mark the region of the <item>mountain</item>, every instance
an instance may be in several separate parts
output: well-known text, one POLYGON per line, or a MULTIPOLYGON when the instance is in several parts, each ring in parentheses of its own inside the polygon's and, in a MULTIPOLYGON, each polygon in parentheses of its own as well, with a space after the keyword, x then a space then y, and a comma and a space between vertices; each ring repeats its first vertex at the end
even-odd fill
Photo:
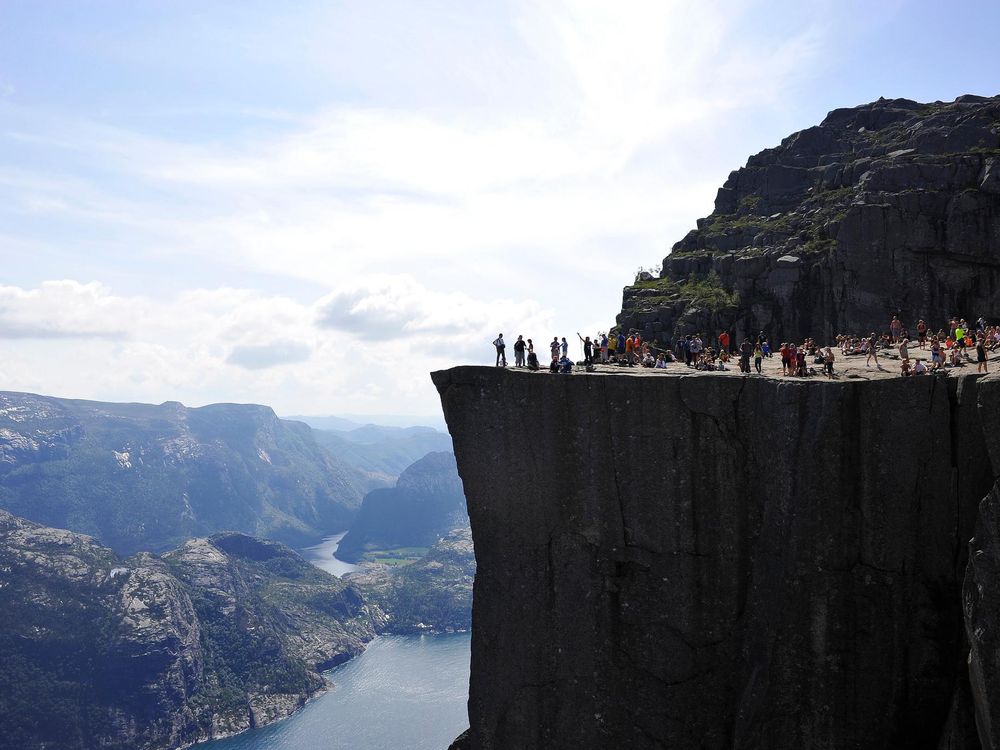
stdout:
POLYGON ((476 568, 471 531, 468 526, 454 529, 438 540, 422 558, 408 565, 393 566, 379 565, 366 567, 363 571, 347 574, 344 579, 361 590, 366 601, 378 606, 387 617, 384 631, 403 634, 429 631, 450 631, 467 630, 471 628, 473 586, 476 568))
POLYGON ((158 405, 106 403, 64 399, 22 393, 0 392, 0 506, 15 514, 48 525, 90 534, 121 553, 163 550, 192 537, 224 530, 235 530, 301 544, 348 525, 361 501, 367 478, 318 444, 311 429, 304 424, 279 419, 268 406, 220 404, 191 409, 173 401, 158 405))
POLYGON ((299 415, 283 417, 291 420, 304 422, 315 429, 342 431, 352 430, 364 426, 378 426, 402 428, 421 426, 432 429, 442 430, 446 429, 442 414, 420 416, 402 415, 343 414, 339 416, 317 416, 299 415))
POLYGON ((669 346, 676 336, 699 331, 713 336, 726 329, 739 341, 762 330, 778 340, 800 340, 809 335, 825 343, 839 333, 864 333, 885 328, 896 313, 912 330, 920 317, 936 330, 952 317, 1000 319, 1000 99, 966 95, 948 103, 920 103, 905 99, 883 99, 858 107, 834 110, 818 125, 788 136, 778 145, 750 157, 745 166, 731 173, 717 194, 714 211, 671 249, 658 275, 642 272, 624 292, 618 326, 669 346))
POLYGON ((400 475, 395 487, 372 490, 365 496, 360 510, 338 548, 337 557, 345 561, 358 562, 367 551, 397 548, 428 548, 454 527, 468 523, 462 484, 457 472, 454 454, 436 451, 427 455, 414 463, 400 475))
POLYGON ((347 464, 367 473, 371 480, 391 483, 410 465, 430 452, 451 451, 451 439, 448 434, 428 427, 411 427, 407 428, 366 425, 354 429, 339 431, 314 429, 316 441, 347 464))
POLYGON ((0 510, 0 637, 2 750, 81 750, 98 747, 110 750, 154 750, 179 747, 197 740, 221 736, 284 718, 327 685, 319 671, 358 654, 386 620, 378 610, 366 607, 357 589, 313 567, 283 545, 234 533, 195 539, 160 557, 145 552, 124 560, 88 536, 37 525, 0 510))

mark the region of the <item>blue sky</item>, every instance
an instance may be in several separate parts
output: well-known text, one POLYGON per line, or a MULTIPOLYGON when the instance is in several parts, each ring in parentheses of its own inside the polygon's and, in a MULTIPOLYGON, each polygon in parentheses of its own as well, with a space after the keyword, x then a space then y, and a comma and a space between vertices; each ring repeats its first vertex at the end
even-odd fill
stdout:
POLYGON ((848 2, 129 2, 0 0, 0 387, 111 400, 258 401, 288 413, 432 413, 437 405, 426 371, 462 362, 487 362, 496 330, 540 339, 604 330, 613 323, 622 290, 639 266, 654 266, 711 206, 717 186, 750 155, 819 120, 831 109, 898 95, 927 101, 1000 92, 994 40, 1000 9, 996 3, 848 2))

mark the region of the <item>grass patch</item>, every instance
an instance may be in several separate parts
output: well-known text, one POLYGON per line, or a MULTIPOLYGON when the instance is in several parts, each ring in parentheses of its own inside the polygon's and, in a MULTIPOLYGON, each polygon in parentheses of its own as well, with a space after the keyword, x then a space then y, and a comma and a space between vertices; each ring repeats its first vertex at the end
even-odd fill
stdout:
POLYGON ((710 309, 716 310, 737 305, 739 301, 739 295, 726 289, 723 285, 717 273, 713 270, 706 276, 702 278, 690 278, 680 285, 680 297, 689 299, 696 304, 700 304, 710 309))
POLYGON ((422 558, 429 551, 429 547, 403 547, 380 550, 370 550, 365 552, 362 556, 362 561, 382 564, 392 566, 399 566, 411 564, 422 558))

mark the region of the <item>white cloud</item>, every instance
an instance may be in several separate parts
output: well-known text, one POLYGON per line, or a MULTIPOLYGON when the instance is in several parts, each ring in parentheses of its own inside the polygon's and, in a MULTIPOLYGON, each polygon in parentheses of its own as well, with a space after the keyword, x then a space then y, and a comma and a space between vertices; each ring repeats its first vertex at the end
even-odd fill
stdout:
POLYGON ((542 340, 553 331, 552 312, 531 301, 479 300, 462 293, 436 293, 409 276, 383 276, 363 285, 347 285, 308 304, 289 298, 230 288, 193 290, 169 299, 140 296, 125 298, 100 285, 63 281, 46 283, 35 289, 0 287, 0 300, 18 302, 0 309, 0 327, 6 324, 3 315, 14 313, 22 331, 46 333, 19 337, 18 341, 0 339, 1 387, 108 400, 182 401, 194 405, 218 401, 250 401, 270 404, 287 414, 343 411, 433 413, 438 408, 428 372, 460 362, 489 362, 492 338, 501 330, 542 340), (108 323, 129 320, 128 336, 117 336, 108 323), (41 369, 25 352, 45 353, 47 366, 41 369), (66 340, 52 347, 46 340, 57 334, 66 340), (51 317, 57 309, 66 319, 51 317))
MULTIPOLYGON (((266 80, 252 110, 267 113, 266 128, 247 106, 211 105, 245 125, 232 133, 191 137, 134 116, 97 118, 2 105, 12 123, 0 142, 21 157, 0 160, 0 249, 39 269, 18 287, 0 287, 0 375, 35 389, 74 393, 73 382, 88 384, 88 395, 110 398, 266 401, 290 412, 350 410, 424 413, 437 408, 425 371, 464 361, 489 361, 489 343, 499 330, 540 339, 611 326, 623 286, 638 265, 654 265, 710 207, 717 186, 747 154, 747 121, 782 104, 818 61, 835 30, 814 7, 782 35, 747 34, 746 26, 764 7, 750 2, 553 2, 480 7, 444 5, 434 11, 402 9, 407 25, 392 29, 385 9, 354 10, 347 18, 325 4, 298 7, 274 25, 254 26, 256 10, 225 29, 218 43, 272 69, 286 65, 299 78, 328 76, 328 95, 294 112, 267 99, 266 80), (38 281, 68 274, 85 254, 115 282, 116 294, 101 285, 38 281), (207 265, 244 288, 221 288, 203 278, 207 265), (185 259, 164 279, 165 257, 185 259), (127 287, 122 265, 138 269, 127 287)), ((132 38, 123 56, 135 66, 169 34, 160 29, 142 44, 132 38)), ((188 101, 163 103, 164 120, 174 125, 188 101)), ((215 36, 201 29, 198 49, 215 36)))
POLYGON ((97 282, 84 284, 70 280, 46 282, 36 289, 26 290, 12 286, 0 286, 0 339, 46 339, 91 338, 121 339, 128 337, 132 321, 127 314, 128 304, 126 300, 112 296, 106 288, 97 282))

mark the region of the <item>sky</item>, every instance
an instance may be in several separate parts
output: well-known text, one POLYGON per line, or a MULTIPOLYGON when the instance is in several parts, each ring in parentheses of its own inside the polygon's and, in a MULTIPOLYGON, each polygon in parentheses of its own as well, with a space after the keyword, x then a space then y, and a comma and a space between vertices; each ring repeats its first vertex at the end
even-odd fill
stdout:
POLYGON ((246 0, 0 0, 0 388, 103 401, 265 402, 282 414, 437 414, 440 409, 428 372, 460 364, 492 364, 495 334, 545 341, 608 330, 638 268, 653 268, 712 206, 716 190, 747 157, 822 119, 829 110, 891 96, 931 101, 1000 93, 994 33, 1000 20, 1000 3, 885 1, 572 2, 560 0, 281 2, 246 0))

